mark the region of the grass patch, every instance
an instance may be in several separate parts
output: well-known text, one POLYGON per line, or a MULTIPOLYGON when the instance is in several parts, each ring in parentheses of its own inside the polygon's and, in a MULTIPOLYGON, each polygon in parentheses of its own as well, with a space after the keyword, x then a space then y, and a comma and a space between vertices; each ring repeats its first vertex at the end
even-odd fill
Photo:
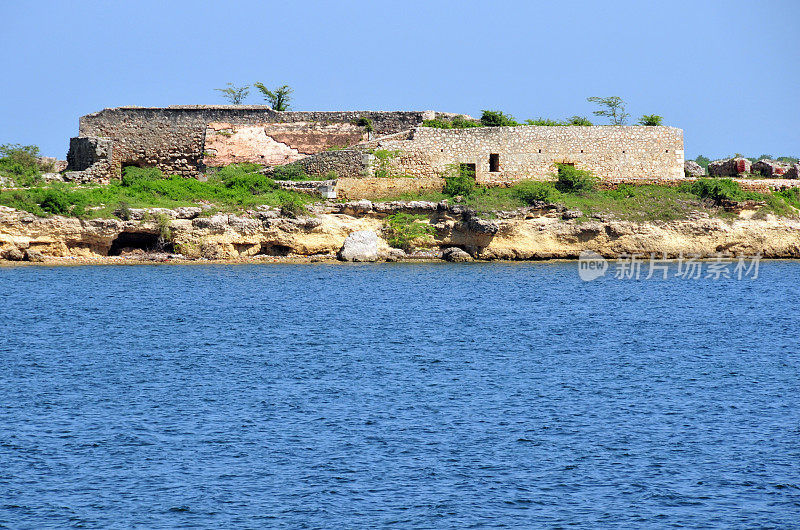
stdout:
POLYGON ((429 239, 435 232, 435 228, 426 223, 422 222, 426 217, 422 215, 414 215, 400 212, 387 217, 385 229, 388 243, 391 247, 405 250, 409 250, 413 247, 415 243, 419 243, 424 239, 429 239))
POLYGON ((157 169, 129 167, 125 169, 121 180, 107 185, 79 187, 71 184, 58 183, 21 190, 9 190, 0 192, 0 204, 27 211, 40 216, 55 214, 86 218, 109 217, 116 213, 122 216, 132 208, 171 208, 212 203, 220 211, 235 212, 253 208, 263 204, 300 212, 300 208, 314 199, 302 193, 278 189, 272 180, 256 172, 257 166, 248 164, 225 167, 210 177, 207 182, 175 176, 163 176, 157 169))

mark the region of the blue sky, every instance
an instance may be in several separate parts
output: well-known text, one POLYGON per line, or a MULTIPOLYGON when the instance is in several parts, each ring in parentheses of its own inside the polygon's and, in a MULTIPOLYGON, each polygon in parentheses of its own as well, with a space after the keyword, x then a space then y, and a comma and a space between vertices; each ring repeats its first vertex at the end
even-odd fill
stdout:
MULTIPOLYGON (((295 110, 438 110, 478 115, 482 109, 502 109, 521 120, 538 116, 560 118, 577 114, 592 117, 588 96, 622 96, 634 120, 642 114, 662 114, 666 124, 684 128, 687 158, 703 153, 713 158, 736 153, 800 156, 800 0, 723 1, 499 1, 305 2, 168 0, 127 2, 53 1, 0 1, 0 57, 3 67, 0 83, 0 143, 38 144, 44 154, 65 158, 69 137, 77 135, 79 116, 105 108, 126 105, 212 104, 224 102, 214 89, 229 81, 240 84, 292 85, 295 110)), ((248 103, 262 103, 252 91, 248 103)))

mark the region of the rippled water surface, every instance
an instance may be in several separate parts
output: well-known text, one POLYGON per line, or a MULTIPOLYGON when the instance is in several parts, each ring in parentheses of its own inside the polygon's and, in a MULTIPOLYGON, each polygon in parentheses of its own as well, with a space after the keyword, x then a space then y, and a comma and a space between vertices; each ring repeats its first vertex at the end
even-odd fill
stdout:
POLYGON ((575 263, 506 264, 39 267, 0 268, 0 527, 328 527, 560 527, 791 527, 800 524, 800 356, 798 352, 800 262, 763 262, 758 280, 579 280, 575 263))

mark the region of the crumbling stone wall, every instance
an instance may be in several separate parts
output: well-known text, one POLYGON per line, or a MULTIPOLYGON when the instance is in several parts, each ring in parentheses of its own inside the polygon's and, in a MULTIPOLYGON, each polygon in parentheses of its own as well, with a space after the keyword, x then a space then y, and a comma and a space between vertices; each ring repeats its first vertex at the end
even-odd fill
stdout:
POLYGON ((112 170, 111 162, 113 153, 113 143, 110 139, 89 136, 83 137, 71 138, 69 151, 67 157, 67 168, 63 180, 79 182, 93 182, 108 183, 112 170))
POLYGON ((323 152, 327 149, 352 146, 368 139, 364 127, 348 123, 294 122, 292 123, 276 123, 240 126, 227 123, 209 123, 206 130, 203 157, 203 164, 208 167, 220 167, 235 163, 246 162, 272 166, 291 163, 313 154, 323 152))
POLYGON ((465 129, 439 129, 424 127, 416 128, 408 139, 378 140, 369 145, 396 153, 389 161, 392 174, 416 177, 434 177, 443 174, 449 164, 474 164, 477 182, 482 184, 501 185, 524 179, 546 180, 552 178, 556 163, 572 164, 579 169, 585 169, 604 180, 611 181, 618 179, 684 178, 683 131, 672 127, 622 126, 521 126, 517 127, 492 127, 465 129), (496 167, 491 167, 491 158, 495 159, 496 167))
POLYGON ((337 177, 354 178, 361 178, 368 175, 370 168, 371 160, 375 157, 364 150, 355 149, 346 149, 348 150, 326 151, 301 159, 297 163, 307 175, 325 176, 335 171, 337 177))
POLYGON ((364 199, 378 199, 394 197, 404 194, 413 194, 432 191, 442 191, 444 184, 444 179, 438 177, 396 178, 362 177, 360 178, 339 178, 336 182, 336 191, 337 199, 353 200, 364 199))
POLYGON ((80 137, 94 136, 110 139, 113 144, 111 163, 112 172, 117 173, 124 165, 136 165, 146 167, 157 167, 167 173, 195 177, 203 167, 203 155, 206 131, 209 123, 225 123, 237 126, 277 123, 315 122, 321 124, 353 124, 363 117, 371 120, 375 135, 390 134, 417 126, 425 119, 431 119, 437 116, 452 116, 444 113, 408 111, 395 112, 359 111, 324 112, 313 111, 303 112, 277 112, 265 106, 173 106, 164 108, 126 107, 107 109, 80 118, 80 137))

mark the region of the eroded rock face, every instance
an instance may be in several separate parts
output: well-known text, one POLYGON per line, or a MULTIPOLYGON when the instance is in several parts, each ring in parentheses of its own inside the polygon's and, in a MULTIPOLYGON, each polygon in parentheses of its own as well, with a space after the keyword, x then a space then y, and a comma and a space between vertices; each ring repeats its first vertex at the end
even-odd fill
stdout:
POLYGON ((736 178, 743 174, 751 172, 751 163, 748 159, 742 158, 733 158, 729 159, 715 161, 710 163, 708 169, 709 175, 715 177, 721 177, 736 178))
POLYGON ((688 177, 700 178, 706 176, 706 170, 696 162, 692 160, 686 160, 684 164, 684 168, 685 176, 688 177))
POLYGON ((789 169, 789 165, 775 160, 766 159, 762 159, 751 165, 751 172, 760 174, 765 177, 770 178, 780 178, 784 176, 789 169))
POLYGON ((473 260, 472 256, 464 250, 457 247, 451 247, 444 250, 442 254, 442 258, 447 261, 452 262, 469 262, 473 260))
POLYGON ((337 256, 341 261, 362 262, 374 262, 378 260, 378 235, 373 231, 358 231, 350 234, 344 242, 337 256))
POLYGON ((800 178, 800 163, 796 163, 791 165, 785 174, 785 178, 792 179, 796 179, 800 178))
POLYGON ((531 259, 576 258, 582 250, 591 249, 607 257, 631 254, 676 256, 682 253, 712 257, 719 252, 738 255, 761 255, 766 258, 800 258, 800 220, 785 218, 723 220, 711 218, 702 212, 688 220, 642 223, 608 220, 564 220, 560 212, 528 209, 490 221, 474 217, 467 208, 446 206, 429 213, 430 224, 435 227, 435 236, 422 248, 414 249, 407 254, 390 248, 382 236, 387 210, 376 212, 374 208, 362 216, 340 213, 320 212, 314 217, 296 219, 263 214, 275 212, 252 212, 248 215, 221 214, 191 219, 169 218, 170 248, 158 247, 164 218, 145 221, 110 219, 84 220, 54 216, 42 218, 0 205, 0 259, 10 261, 64 258, 94 258, 108 256, 145 256, 158 252, 171 256, 180 255, 188 259, 234 259, 264 256, 300 256, 315 259, 329 259, 338 254, 339 260, 356 261, 423 259, 467 259, 466 255, 481 259, 531 259))

